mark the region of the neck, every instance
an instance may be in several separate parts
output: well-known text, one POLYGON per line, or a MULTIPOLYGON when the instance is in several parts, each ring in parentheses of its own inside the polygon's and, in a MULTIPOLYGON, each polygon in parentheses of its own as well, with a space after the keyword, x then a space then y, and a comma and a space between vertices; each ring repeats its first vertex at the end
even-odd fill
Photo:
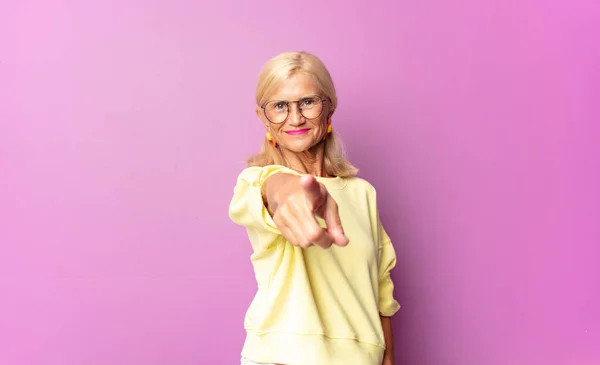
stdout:
POLYGON ((282 154, 284 159, 290 168, 298 172, 305 174, 309 174, 321 177, 328 177, 324 170, 324 143, 318 143, 317 145, 306 151, 300 152, 298 153, 282 149, 282 154))

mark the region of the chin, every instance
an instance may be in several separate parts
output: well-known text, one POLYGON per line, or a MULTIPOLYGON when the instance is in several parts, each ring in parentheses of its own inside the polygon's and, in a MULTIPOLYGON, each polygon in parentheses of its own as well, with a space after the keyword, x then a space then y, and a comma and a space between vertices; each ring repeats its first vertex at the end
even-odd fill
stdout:
POLYGON ((306 151, 310 148, 306 147, 292 146, 282 146, 284 149, 294 153, 301 153, 306 151))
POLYGON ((290 143, 283 145, 282 146, 282 147, 291 152, 297 153, 301 153, 306 151, 316 145, 316 143, 309 143, 305 141, 298 141, 294 143, 290 143))

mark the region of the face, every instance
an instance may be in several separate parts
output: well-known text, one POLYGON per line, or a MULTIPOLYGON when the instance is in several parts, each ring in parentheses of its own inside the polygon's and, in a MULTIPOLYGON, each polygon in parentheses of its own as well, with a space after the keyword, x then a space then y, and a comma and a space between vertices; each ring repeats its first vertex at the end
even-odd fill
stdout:
MULTIPOLYGON (((331 115, 331 107, 328 101, 320 102, 321 99, 326 99, 309 75, 302 73, 291 75, 272 95, 268 100, 289 101, 303 100, 298 103, 289 103, 287 117, 282 123, 272 123, 265 115, 265 109, 258 107, 257 113, 274 139, 281 148, 298 153, 306 151, 320 142, 326 132, 328 119, 331 115), (318 117, 311 119, 314 111, 322 107, 322 111, 318 117), (314 99, 305 97, 316 96, 320 97, 315 104, 314 99), (299 105, 303 109, 304 117, 300 111, 299 105)), ((270 103, 270 120, 277 121, 273 115, 282 113, 285 118, 285 103, 270 103)))

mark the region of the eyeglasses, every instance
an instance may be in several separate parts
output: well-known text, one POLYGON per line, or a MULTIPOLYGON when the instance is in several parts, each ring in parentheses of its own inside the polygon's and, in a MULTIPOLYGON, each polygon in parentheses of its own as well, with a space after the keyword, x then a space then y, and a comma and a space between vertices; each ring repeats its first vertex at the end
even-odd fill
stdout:
POLYGON ((287 118, 289 114, 290 104, 297 103, 300 114, 305 118, 310 120, 318 118, 321 114, 323 110, 323 102, 329 101, 317 95, 310 95, 294 101, 272 100, 261 106, 267 119, 272 123, 277 124, 283 123, 287 118))

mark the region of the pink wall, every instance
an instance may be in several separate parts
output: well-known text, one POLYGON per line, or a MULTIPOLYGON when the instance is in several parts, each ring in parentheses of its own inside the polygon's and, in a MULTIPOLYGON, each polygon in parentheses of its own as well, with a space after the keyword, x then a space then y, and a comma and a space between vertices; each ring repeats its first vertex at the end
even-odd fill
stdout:
POLYGON ((253 113, 253 91, 258 69, 266 59, 283 50, 309 49, 328 64, 339 88, 340 105, 333 124, 344 137, 352 158, 382 194, 382 216, 399 254, 399 265, 394 275, 403 309, 395 319, 398 359, 401 365, 585 365, 600 364, 600 147, 600 7, 597 0, 569 1, 391 1, 377 5, 364 1, 255 2, 163 1, 29 1, 3 1, 0 7, 0 365, 221 365, 237 363, 243 338, 242 319, 254 289, 246 232, 228 221, 227 206, 244 158, 257 149, 264 133, 253 113))

